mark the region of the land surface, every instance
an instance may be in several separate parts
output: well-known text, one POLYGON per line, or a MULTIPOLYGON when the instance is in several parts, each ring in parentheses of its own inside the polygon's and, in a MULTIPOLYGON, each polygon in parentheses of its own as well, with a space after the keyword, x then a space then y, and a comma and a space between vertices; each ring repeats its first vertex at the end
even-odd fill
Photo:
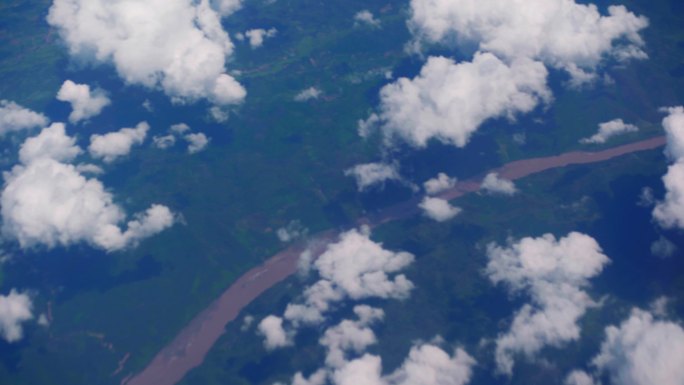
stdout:
MULTIPOLYGON (((338 233, 336 230, 329 230, 313 236, 306 241, 297 243, 273 256, 265 262, 244 274, 207 308, 196 316, 174 339, 171 343, 162 349, 142 372, 132 377, 125 378, 121 383, 127 385, 172 385, 177 383, 192 369, 200 365, 211 348, 222 335, 227 324, 236 319, 242 309, 267 290, 292 275, 297 271, 299 257, 305 249, 309 249, 314 257, 320 255, 329 243, 334 242, 338 233)), ((551 169, 574 165, 600 162, 631 153, 655 149, 665 144, 665 138, 661 136, 595 152, 571 152, 555 156, 530 159, 511 162, 492 171, 507 179, 514 180, 551 169)), ((372 227, 414 215, 419 212, 417 204, 421 198, 416 198, 382 210, 358 220, 357 224, 366 224, 372 227)), ((439 194, 440 198, 451 200, 479 190, 482 177, 477 177, 459 182, 453 187, 439 194)))

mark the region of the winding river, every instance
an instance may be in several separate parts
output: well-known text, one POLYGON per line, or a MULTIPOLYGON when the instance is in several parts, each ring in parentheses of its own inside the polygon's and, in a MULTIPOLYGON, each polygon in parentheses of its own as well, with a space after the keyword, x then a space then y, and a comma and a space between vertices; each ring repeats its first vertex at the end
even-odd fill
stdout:
MULTIPOLYGON (((225 291, 208 307, 196 316, 167 346, 162 349, 142 372, 121 380, 122 385, 173 385, 180 381, 190 370, 200 365, 211 348, 224 332, 226 325, 236 319, 242 309, 267 290, 296 272, 299 255, 308 247, 315 256, 320 255, 328 244, 334 241, 338 234, 338 230, 330 230, 315 235, 305 243, 296 244, 278 253, 262 264, 246 272, 225 291)), ((556 156, 514 161, 490 172, 497 172, 503 178, 514 180, 550 169, 572 165, 600 162, 631 153, 654 149, 663 146, 666 140, 663 136, 654 138, 595 152, 571 152, 556 156)), ((408 201, 379 211, 357 221, 357 224, 367 224, 373 227, 388 222, 412 216, 419 212, 417 205, 421 198, 415 198, 408 201)), ((474 178, 458 182, 454 187, 439 194, 439 197, 451 200, 480 189, 481 176, 474 178)))

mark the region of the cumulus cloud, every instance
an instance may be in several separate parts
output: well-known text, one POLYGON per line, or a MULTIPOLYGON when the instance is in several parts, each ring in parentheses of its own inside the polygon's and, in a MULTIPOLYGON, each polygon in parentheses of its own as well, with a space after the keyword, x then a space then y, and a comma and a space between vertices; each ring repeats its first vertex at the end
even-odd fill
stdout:
POLYGON ((419 204, 419 206, 423 211, 426 216, 438 222, 441 222, 449 220, 461 213, 462 209, 451 205, 447 200, 439 198, 429 197, 425 197, 419 204))
POLYGON ((665 186, 666 192, 664 200, 657 203, 652 213, 653 217, 662 227, 669 228, 677 227, 684 228, 684 107, 680 106, 666 109, 669 114, 663 121, 662 124, 666 132, 667 139, 666 154, 675 163, 670 165, 667 172, 662 178, 665 186))
POLYGON ((457 349, 453 357, 437 346, 429 344, 421 344, 413 347, 401 367, 386 376, 382 376, 382 361, 380 357, 374 355, 366 354, 349 362, 332 373, 332 383, 336 385, 353 385, 357 384, 378 385, 462 385, 467 384, 470 380, 475 361, 463 349, 457 349))
POLYGON ((380 21, 374 17, 374 15, 368 10, 363 10, 356 13, 354 17, 355 25, 356 26, 362 25, 366 25, 377 29, 380 25, 380 21))
POLYGON ((183 123, 178 123, 170 126, 169 130, 173 133, 176 134, 183 134, 191 129, 187 124, 183 123))
POLYGON ((353 176, 356 180, 358 191, 364 191, 373 186, 378 184, 382 184, 386 181, 391 180, 400 180, 401 178, 394 164, 378 163, 368 163, 357 165, 344 171, 345 176, 353 176))
POLYGON ((102 89, 97 89, 91 92, 89 85, 85 84, 77 84, 70 80, 65 80, 57 94, 57 99, 61 101, 70 103, 72 107, 72 111, 69 116, 69 121, 73 123, 98 115, 104 107, 108 106, 111 102, 102 89))
POLYGON ((297 94, 294 98, 295 101, 297 101, 301 102, 319 98, 322 93, 322 91, 315 87, 310 87, 308 88, 303 90, 297 94))
POLYGON ((609 6, 607 15, 602 15, 594 4, 579 4, 572 0, 412 0, 409 26, 418 41, 446 44, 463 41, 475 43, 481 50, 490 52, 508 60, 523 57, 542 61, 548 65, 568 72, 576 85, 595 78, 592 72, 608 57, 623 62, 632 59, 643 59, 648 56, 642 49, 644 42, 638 33, 648 26, 648 19, 630 12, 623 6, 609 6))
POLYGON ((358 230, 354 229, 342 234, 338 242, 328 246, 325 252, 311 265, 321 279, 304 291, 303 303, 289 304, 285 312, 285 318, 295 324, 316 324, 323 321, 323 314, 330 310, 332 304, 348 298, 355 300, 370 298, 392 298, 401 299, 406 298, 414 285, 402 274, 391 276, 409 265, 413 262, 414 256, 406 252, 394 252, 384 249, 382 245, 371 240, 368 229, 358 230))
POLYGON ((161 89, 175 101, 188 102, 206 98, 219 105, 240 103, 246 97, 246 91, 234 78, 226 73, 226 58, 232 54, 234 47, 228 35, 221 27, 220 16, 234 11, 240 2, 224 0, 212 2, 218 11, 213 8, 208 0, 144 0, 140 1, 122 0, 118 1, 98 0, 54 0, 47 17, 48 23, 56 28, 73 56, 83 56, 101 63, 112 63, 119 75, 128 83, 161 89))
POLYGON ((211 3, 214 8, 219 12, 221 16, 228 16, 232 14, 236 11, 240 9, 242 5, 242 0, 212 0, 211 3))
POLYGON ((597 133, 588 138, 581 139, 580 142, 587 144, 600 144, 604 143, 611 138, 619 135, 638 131, 638 127, 631 124, 627 124, 621 119, 617 119, 599 124, 599 129, 597 133))
POLYGON ((0 136, 6 135, 8 133, 46 126, 49 122, 48 118, 42 114, 34 112, 11 101, 5 100, 0 100, 0 136))
POLYGON ((134 246, 140 241, 161 231, 173 224, 174 216, 166 206, 154 205, 128 222, 125 231, 118 226, 127 217, 122 209, 114 203, 111 193, 107 191, 99 180, 82 176, 78 167, 65 163, 82 151, 73 145, 75 141, 65 135, 63 125, 55 124, 47 128, 36 137, 27 139, 20 150, 21 163, 4 174, 5 184, 0 199, 0 211, 3 220, 2 233, 9 239, 15 239, 23 249, 42 245, 51 248, 61 245, 65 247, 83 241, 107 251, 114 251, 134 246))
POLYGON ((292 220, 287 226, 277 229, 276 234, 278 238, 281 242, 289 242, 297 239, 301 237, 305 237, 308 233, 308 229, 302 225, 300 221, 296 220, 292 220))
POLYGON ((453 188, 457 183, 457 179, 450 177, 444 173, 440 173, 434 178, 430 179, 423 184, 425 192, 429 195, 434 195, 449 189, 453 188))
POLYGON ((513 182, 509 180, 498 177, 500 176, 496 173, 490 173, 485 176, 480 186, 480 190, 490 194, 506 195, 510 196, 515 194, 517 190, 513 182))
POLYGON ((498 336, 496 343, 496 359, 498 371, 508 375, 512 374, 515 355, 522 353, 528 358, 532 358, 545 346, 559 347, 568 342, 579 339, 580 331, 578 321, 585 313, 587 308, 596 304, 583 289, 589 285, 589 279, 598 275, 609 261, 608 257, 603 254, 597 242, 589 236, 579 233, 573 232, 558 240, 550 233, 538 238, 527 237, 515 242, 511 241, 506 248, 491 243, 487 248, 488 262, 486 273, 492 282, 505 285, 511 294, 528 293, 532 302, 524 305, 515 315, 509 331, 498 336))
POLYGON ((102 135, 95 134, 90 137, 90 144, 88 148, 90 155, 95 158, 101 158, 105 162, 110 163, 118 158, 129 154, 133 146, 142 144, 150 127, 147 122, 141 122, 134 128, 123 128, 118 131, 109 133, 102 135))
POLYGON ((42 130, 38 136, 27 138, 22 145, 19 152, 19 158, 22 163, 29 164, 39 159, 52 159, 58 161, 71 161, 83 152, 76 144, 76 139, 67 135, 65 129, 64 123, 54 123, 42 130))
POLYGON ((374 333, 369 326, 378 321, 384 319, 384 313, 381 309, 377 309, 364 305, 358 305, 353 309, 359 319, 358 321, 345 320, 333 327, 327 329, 319 341, 321 345, 327 348, 326 365, 330 367, 337 368, 342 367, 347 361, 346 352, 352 352, 358 354, 364 353, 367 347, 376 343, 377 339, 374 333))
POLYGON ((618 327, 612 326, 607 327, 605 331, 606 336, 601 346, 600 352, 592 362, 599 370, 608 372, 613 383, 629 385, 648 385, 652 384, 669 385, 681 385, 684 379, 684 329, 678 324, 666 321, 655 320, 652 314, 635 308, 630 317, 618 327))
POLYGON ((671 241, 661 235, 658 239, 651 244, 650 250, 652 255, 662 258, 668 258, 672 256, 678 249, 676 245, 671 241))
POLYGON ((291 345, 292 341, 290 333, 286 332, 283 327, 283 318, 271 315, 263 319, 258 326, 258 331, 264 338, 264 346, 267 350, 271 350, 291 345))
POLYGON ((22 323, 33 318, 32 310, 33 306, 31 299, 26 293, 19 293, 13 288, 7 296, 0 295, 0 334, 6 341, 11 343, 21 340, 23 336, 23 332, 22 323))
POLYGON ((371 120, 377 122, 388 144, 398 138, 415 147, 422 148, 427 146, 429 140, 435 139, 441 142, 459 147, 465 146, 474 132, 487 120, 504 117, 512 120, 517 114, 531 112, 541 103, 550 102, 552 95, 546 84, 547 70, 543 64, 526 58, 518 58, 507 64, 492 54, 477 52, 471 62, 456 63, 450 59, 442 57, 430 57, 418 76, 412 79, 402 78, 383 87, 380 92, 379 114, 371 116, 371 120))
MULTIPOLYGON (((308 268, 318 273, 319 280, 305 289, 301 300, 288 304, 283 317, 288 323, 287 327, 281 325, 287 333, 295 333, 297 329, 305 325, 317 325, 325 321, 325 314, 330 311, 333 305, 347 299, 356 301, 370 298, 395 299, 405 299, 413 288, 413 284, 402 274, 397 273, 413 262, 414 257, 411 253, 390 251, 370 239, 370 231, 366 226, 359 230, 350 230, 340 235, 337 242, 327 245, 324 252, 313 262, 308 264, 308 268)), ((368 321, 377 317, 368 309, 361 307, 356 312, 360 319, 368 321)), ((302 376, 301 381, 305 380, 302 376)))
POLYGON ((564 385, 594 385, 596 384, 593 378, 587 373, 583 371, 579 370, 575 370, 569 373, 564 382, 564 385))
POLYGON ((266 38, 271 38, 277 35, 277 31, 274 27, 267 30, 263 29, 252 29, 245 32, 244 35, 249 41, 250 47, 254 49, 262 46, 266 38))
POLYGON ((187 150, 189 154, 194 154, 204 150, 209 143, 210 139, 203 133, 190 133, 183 137, 188 144, 187 150))
POLYGON ((176 140, 175 136, 171 135, 166 135, 162 136, 155 136, 152 138, 154 146, 157 148, 162 149, 166 149, 171 147, 176 144, 176 140))

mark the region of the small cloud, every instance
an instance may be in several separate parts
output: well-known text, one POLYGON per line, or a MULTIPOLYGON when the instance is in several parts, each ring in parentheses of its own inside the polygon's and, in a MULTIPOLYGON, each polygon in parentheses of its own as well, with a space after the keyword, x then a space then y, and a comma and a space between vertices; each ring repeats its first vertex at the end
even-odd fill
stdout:
POLYGON ((567 375, 563 384, 566 385, 597 385, 593 378, 589 374, 584 371, 580 370, 575 370, 567 375))
POLYGON ((462 209, 451 205, 448 201, 440 198, 425 197, 419 206, 423 211, 426 216, 438 222, 441 222, 449 220, 461 213, 462 209))
POLYGON ((593 363, 601 372, 607 372, 614 384, 645 385, 680 385, 684 376, 684 330, 678 323, 656 320, 651 313, 638 309, 633 309, 630 317, 619 326, 608 326, 605 330, 605 339, 601 346, 600 353, 594 358, 593 363))
POLYGON ((210 139, 203 133, 190 133, 183 137, 188 143, 188 148, 187 150, 189 154, 194 154, 204 150, 209 143, 210 139))
POLYGON ((252 325, 255 319, 254 318, 252 315, 247 315, 243 318, 243 322, 240 329, 243 332, 247 331, 252 325))
POLYGON ((19 293, 13 288, 7 296, 0 295, 0 336, 10 343, 20 341, 23 337, 23 329, 21 324, 33 318, 32 310, 33 306, 31 299, 26 293, 19 293))
POLYGON ((157 148, 162 149, 166 149, 173 146, 175 144, 176 140, 175 136, 170 134, 171 135, 159 136, 155 136, 152 138, 153 142, 153 145, 157 148))
POLYGON ((652 243, 650 248, 651 254, 657 257, 664 258, 668 258, 672 256, 678 249, 676 245, 665 237, 661 235, 657 240, 652 243))
POLYGON ((289 242, 297 239, 306 236, 308 232, 308 229, 302 225, 300 221, 294 220, 289 223, 286 227, 282 227, 277 230, 276 234, 278 238, 281 242, 289 242))
POLYGON ((178 123, 170 126, 169 130, 173 133, 178 134, 182 134, 190 130, 190 128, 187 124, 183 123, 178 123))
POLYGON ((38 325, 45 327, 49 327, 50 323, 46 315, 44 314, 40 314, 37 321, 38 325))
POLYGON ((149 112, 153 112, 154 110, 154 108, 150 100, 148 99, 146 99, 143 103, 142 105, 145 110, 149 112))
POLYGON ((423 184, 425 190, 428 195, 435 195, 446 190, 453 188, 457 184, 457 179, 450 177, 444 173, 440 173, 434 178, 430 179, 423 184))
POLYGON ((5 100, 0 100, 0 136, 2 136, 12 132, 26 130, 38 127, 45 127, 49 122, 48 118, 42 114, 37 113, 21 106, 11 101, 5 100))
POLYGON ((515 194, 517 190, 513 182, 509 180, 498 177, 500 176, 496 173, 489 173, 483 180, 480 187, 480 190, 490 194, 497 195, 506 195, 511 196, 515 194))
POLYGON ((245 32, 244 36, 249 39, 250 48, 254 49, 262 46, 266 38, 271 38, 277 35, 277 31, 274 27, 267 30, 263 29, 252 29, 245 32))
POLYGON ((72 111, 69 116, 70 123, 76 123, 82 120, 88 119, 97 115, 101 112, 104 107, 112 103, 103 90, 99 89, 91 90, 89 86, 85 84, 77 84, 70 80, 65 80, 57 94, 57 100, 70 103, 72 107, 72 111))
POLYGON ((622 119, 616 119, 611 121, 599 124, 599 129, 596 134, 588 138, 581 139, 579 143, 590 144, 603 144, 609 139, 622 134, 636 132, 639 130, 637 126, 630 124, 625 124, 622 119))
POLYGON ((220 123, 224 123, 228 121, 229 117, 229 113, 226 109, 216 106, 212 106, 208 111, 210 116, 215 122, 220 123))
POLYGON ((302 102, 314 99, 314 100, 319 98, 322 93, 318 88, 314 87, 310 87, 308 88, 303 90, 294 97, 294 101, 302 102))
POLYGON ((109 133, 102 135, 96 134, 91 136, 90 140, 90 144, 88 148, 90 154, 95 158, 101 158, 105 163, 110 163, 120 157, 128 155, 134 145, 139 145, 143 143, 150 128, 148 122, 141 122, 134 128, 123 128, 118 131, 109 133))
POLYGON ((380 28, 380 21, 374 17, 374 15, 368 10, 362 10, 355 14, 354 18, 355 24, 354 22, 354 26, 365 25, 375 28, 380 28))
POLYGON ((277 316, 269 315, 259 323, 258 328, 259 334, 265 337, 264 346, 267 350, 272 350, 292 345, 292 336, 283 329, 283 319, 277 316))
POLYGON ((372 186, 383 183, 389 180, 400 180, 401 178, 397 170, 395 165, 390 165, 383 163, 368 163, 358 165, 346 170, 343 175, 349 176, 353 176, 356 180, 358 191, 364 191, 372 186))

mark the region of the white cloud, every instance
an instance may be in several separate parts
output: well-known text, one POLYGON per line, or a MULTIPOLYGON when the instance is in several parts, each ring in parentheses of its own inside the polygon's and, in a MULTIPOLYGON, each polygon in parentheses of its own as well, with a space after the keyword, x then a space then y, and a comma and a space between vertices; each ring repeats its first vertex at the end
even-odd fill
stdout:
POLYGON ((169 130, 173 133, 176 134, 182 134, 190 130, 190 128, 187 124, 183 123, 178 123, 170 126, 169 130))
POLYGON ((98 115, 104 107, 108 106, 111 102, 102 89, 97 89, 92 92, 89 86, 85 84, 77 84, 70 80, 65 80, 57 94, 57 100, 70 103, 72 107, 72 111, 69 116, 69 121, 73 123, 98 115))
POLYGON ((292 220, 286 227, 277 228, 276 234, 278 238, 281 242, 289 242, 305 236, 308 234, 308 229, 302 225, 300 221, 296 220, 292 220))
POLYGON ((411 0, 412 16, 408 24, 417 40, 432 43, 445 43, 467 41, 477 44, 480 50, 491 52, 508 60, 523 57, 541 61, 553 67, 567 71, 573 78, 575 84, 597 78, 592 74, 605 58, 612 57, 621 62, 631 59, 642 59, 648 57, 642 49, 643 42, 638 32, 648 26, 648 19, 630 12, 623 6, 609 6, 607 15, 602 15, 594 4, 578 4, 571 0, 411 0))
POLYGON ((408 357, 399 369, 389 376, 388 380, 389 384, 395 385, 462 385, 469 382, 472 374, 472 367, 476 361, 462 349, 456 349, 455 353, 452 357, 446 352, 438 347, 430 344, 424 344, 412 347, 408 357))
POLYGON ((458 63, 443 57, 430 57, 418 76, 412 79, 402 78, 383 87, 380 92, 380 103, 378 116, 372 115, 370 119, 378 122, 388 144, 398 137, 415 147, 424 148, 432 138, 459 147, 465 146, 474 132, 487 120, 504 117, 512 120, 517 114, 530 112, 541 103, 549 102, 553 96, 546 85, 547 71, 542 63, 523 58, 515 59, 508 65, 490 53, 476 53, 472 61, 458 63))
POLYGON ((609 373, 613 383, 628 385, 680 385, 684 383, 684 329, 676 323, 657 320, 649 313, 635 308, 630 317, 618 327, 612 325, 605 329, 606 337, 602 344, 600 352, 593 362, 598 369, 609 373))
POLYGON ((380 25, 380 21, 374 17, 374 15, 368 10, 363 10, 356 13, 354 17, 355 25, 357 26, 362 24, 367 25, 374 28, 378 28, 380 25))
POLYGON ((425 190, 428 195, 434 195, 449 189, 453 188, 457 183, 457 179, 449 177, 446 173, 439 173, 436 177, 428 180, 423 185, 425 190))
POLYGON ((240 9, 242 5, 242 0, 212 0, 211 3, 214 8, 224 17, 228 16, 232 14, 236 11, 240 9))
MULTIPOLYGON (((397 273, 413 262, 414 255, 404 252, 394 252, 384 249, 382 245, 371 240, 369 229, 364 226, 360 231, 355 229, 341 234, 338 241, 328 245, 320 257, 310 264, 310 268, 318 273, 320 279, 315 283, 304 290, 303 298, 298 302, 288 304, 283 317, 290 325, 289 332, 293 333, 303 325, 318 325, 325 320, 325 315, 335 303, 348 299, 356 301, 371 298, 394 299, 405 299, 413 288, 413 284, 402 274, 397 273)), ((365 322, 374 317, 365 309, 361 308, 356 313, 365 322)))
POLYGON ((64 123, 54 123, 42 130, 38 136, 27 138, 20 148, 19 154, 19 158, 22 163, 27 164, 39 159, 53 159, 57 161, 71 161, 83 152, 76 144, 75 138, 66 135, 64 123))
POLYGON ((676 106, 678 107, 667 108, 663 110, 668 113, 668 116, 663 119, 662 124, 665 130, 667 138, 666 153, 672 161, 677 161, 684 158, 684 106, 676 106))
POLYGON ((98 179, 85 178, 76 166, 61 162, 71 160, 80 149, 73 147, 73 139, 65 136, 62 124, 53 124, 36 137, 27 139, 20 151, 21 164, 17 165, 10 171, 4 173, 5 185, 0 197, 3 234, 10 239, 16 239, 21 247, 25 249, 41 245, 51 248, 61 245, 67 246, 80 242, 86 242, 107 251, 114 251, 133 246, 143 239, 162 231, 173 224, 174 216, 167 207, 156 204, 127 223, 125 231, 118 226, 126 217, 122 209, 113 202, 113 198, 98 179), (47 145, 55 145, 42 154, 39 150, 47 145))
POLYGON ((426 216, 438 222, 441 222, 449 220, 461 213, 462 209, 453 206, 446 200, 440 198, 426 197, 419 203, 419 206, 423 211, 426 216))
POLYGON ((600 144, 604 143, 611 138, 619 135, 638 131, 638 127, 631 124, 625 124, 622 119, 617 119, 599 124, 599 129, 597 133, 588 138, 581 139, 580 142, 587 144, 600 144))
POLYGON ((394 164, 376 163, 359 164, 344 171, 345 176, 353 176, 356 180, 358 191, 366 191, 368 188, 377 184, 381 184, 389 180, 400 180, 401 178, 394 164))
POLYGON ((327 348, 326 363, 328 367, 338 368, 343 366, 347 362, 346 353, 351 352, 358 354, 363 353, 367 347, 376 343, 377 339, 374 333, 369 326, 378 321, 384 319, 384 312, 380 309, 372 308, 366 305, 358 305, 353 309, 359 318, 359 321, 344 320, 337 325, 327 329, 319 341, 321 345, 327 348))
POLYGON ((484 191, 490 194, 508 195, 509 196, 514 195, 517 191, 516 187, 512 181, 506 179, 500 178, 497 173, 490 173, 485 176, 480 186, 480 190, 484 191))
POLYGON ((666 194, 664 200, 657 203, 652 213, 653 217, 662 227, 669 228, 677 227, 684 228, 684 107, 680 106, 666 109, 669 114, 662 123, 667 135, 667 141, 666 154, 675 163, 670 165, 666 174, 662 177, 666 190, 666 194))
MULTIPOLYGON (((204 98, 221 105, 240 103, 245 97, 246 91, 235 79, 226 73, 226 58, 233 53, 233 45, 228 35, 221 27, 220 16, 211 6, 208 0, 193 1, 189 0, 54 0, 47 17, 48 23, 57 29, 72 55, 91 58, 100 63, 112 63, 118 73, 127 83, 138 84, 151 88, 160 88, 175 101, 186 102, 204 98)), ((236 10, 237 1, 214 1, 224 15, 236 10)))
POLYGON ((453 356, 436 346, 429 344, 424 344, 413 347, 401 367, 386 376, 382 376, 382 361, 380 357, 368 354, 348 362, 346 365, 332 373, 332 382, 336 385, 355 385, 359 384, 370 385, 463 385, 469 383, 472 373, 472 367, 476 362, 463 350, 458 348, 453 356))
POLYGON ((166 149, 173 146, 175 144, 176 140, 175 136, 171 135, 166 135, 162 136, 155 136, 152 138, 154 146, 157 148, 162 149, 166 149))
POLYGON ((594 385, 596 384, 593 378, 587 373, 583 371, 579 370, 575 370, 569 373, 564 382, 564 385, 594 385))
POLYGON ((33 128, 46 126, 49 122, 48 118, 42 114, 37 113, 21 106, 11 101, 5 100, 0 100, 0 137, 9 133, 33 128))
POLYGON ((120 157, 128 155, 130 153, 132 146, 142 144, 150 127, 147 122, 141 122, 134 128, 123 128, 118 131, 109 133, 102 135, 95 134, 90 137, 90 144, 88 148, 90 154, 95 158, 101 158, 105 162, 110 163, 120 157))
POLYGON ((263 29, 252 29, 245 32, 244 34, 249 40, 250 48, 254 49, 262 46, 266 38, 271 38, 277 35, 277 31, 274 27, 267 30, 263 29))
POLYGON ((319 98, 322 93, 322 91, 315 87, 310 87, 308 88, 303 90, 297 94, 294 98, 295 101, 297 101, 301 102, 319 98))
POLYGON ((589 285, 589 279, 598 275, 609 261, 608 257, 602 254, 600 247, 594 239, 581 233, 573 232, 558 240, 550 233, 538 238, 524 238, 515 243, 511 241, 507 247, 501 247, 494 244, 488 245, 487 252, 489 262, 485 272, 494 284, 503 283, 511 294, 526 292, 531 296, 531 303, 523 306, 515 315, 509 331, 498 336, 496 343, 496 359, 498 371, 508 375, 512 374, 515 355, 522 353, 528 358, 532 358, 545 346, 559 347, 568 342, 579 339, 580 331, 578 321, 584 314, 587 308, 596 304, 583 289, 589 285))
POLYGON ((208 111, 211 118, 215 121, 219 123, 223 123, 229 120, 229 113, 225 108, 217 107, 219 106, 214 106, 208 109, 208 111))
POLYGON ((188 146, 187 150, 189 154, 194 154, 204 150, 209 143, 210 139, 203 133, 191 133, 184 136, 183 138, 188 142, 188 146))
POLYGON ((33 318, 32 309, 33 305, 29 296, 24 293, 19 293, 13 288, 7 296, 0 295, 0 335, 8 342, 12 343, 20 340, 23 336, 23 332, 22 323, 33 318))
POLYGON ((283 319, 277 316, 269 315, 260 322, 258 326, 258 332, 265 337, 264 346, 267 350, 271 350, 291 345, 292 343, 292 339, 290 334, 283 329, 283 319))
POLYGON ((354 229, 342 234, 338 242, 328 246, 325 252, 311 266, 320 275, 320 280, 305 290, 303 304, 289 304, 284 317, 295 324, 315 324, 323 321, 323 314, 330 309, 331 304, 349 298, 355 300, 370 298, 389 298, 402 299, 407 297, 414 285, 402 274, 398 274, 393 277, 389 275, 398 272, 413 262, 414 255, 404 252, 394 252, 384 249, 382 245, 371 240, 367 228, 360 231, 354 229))

